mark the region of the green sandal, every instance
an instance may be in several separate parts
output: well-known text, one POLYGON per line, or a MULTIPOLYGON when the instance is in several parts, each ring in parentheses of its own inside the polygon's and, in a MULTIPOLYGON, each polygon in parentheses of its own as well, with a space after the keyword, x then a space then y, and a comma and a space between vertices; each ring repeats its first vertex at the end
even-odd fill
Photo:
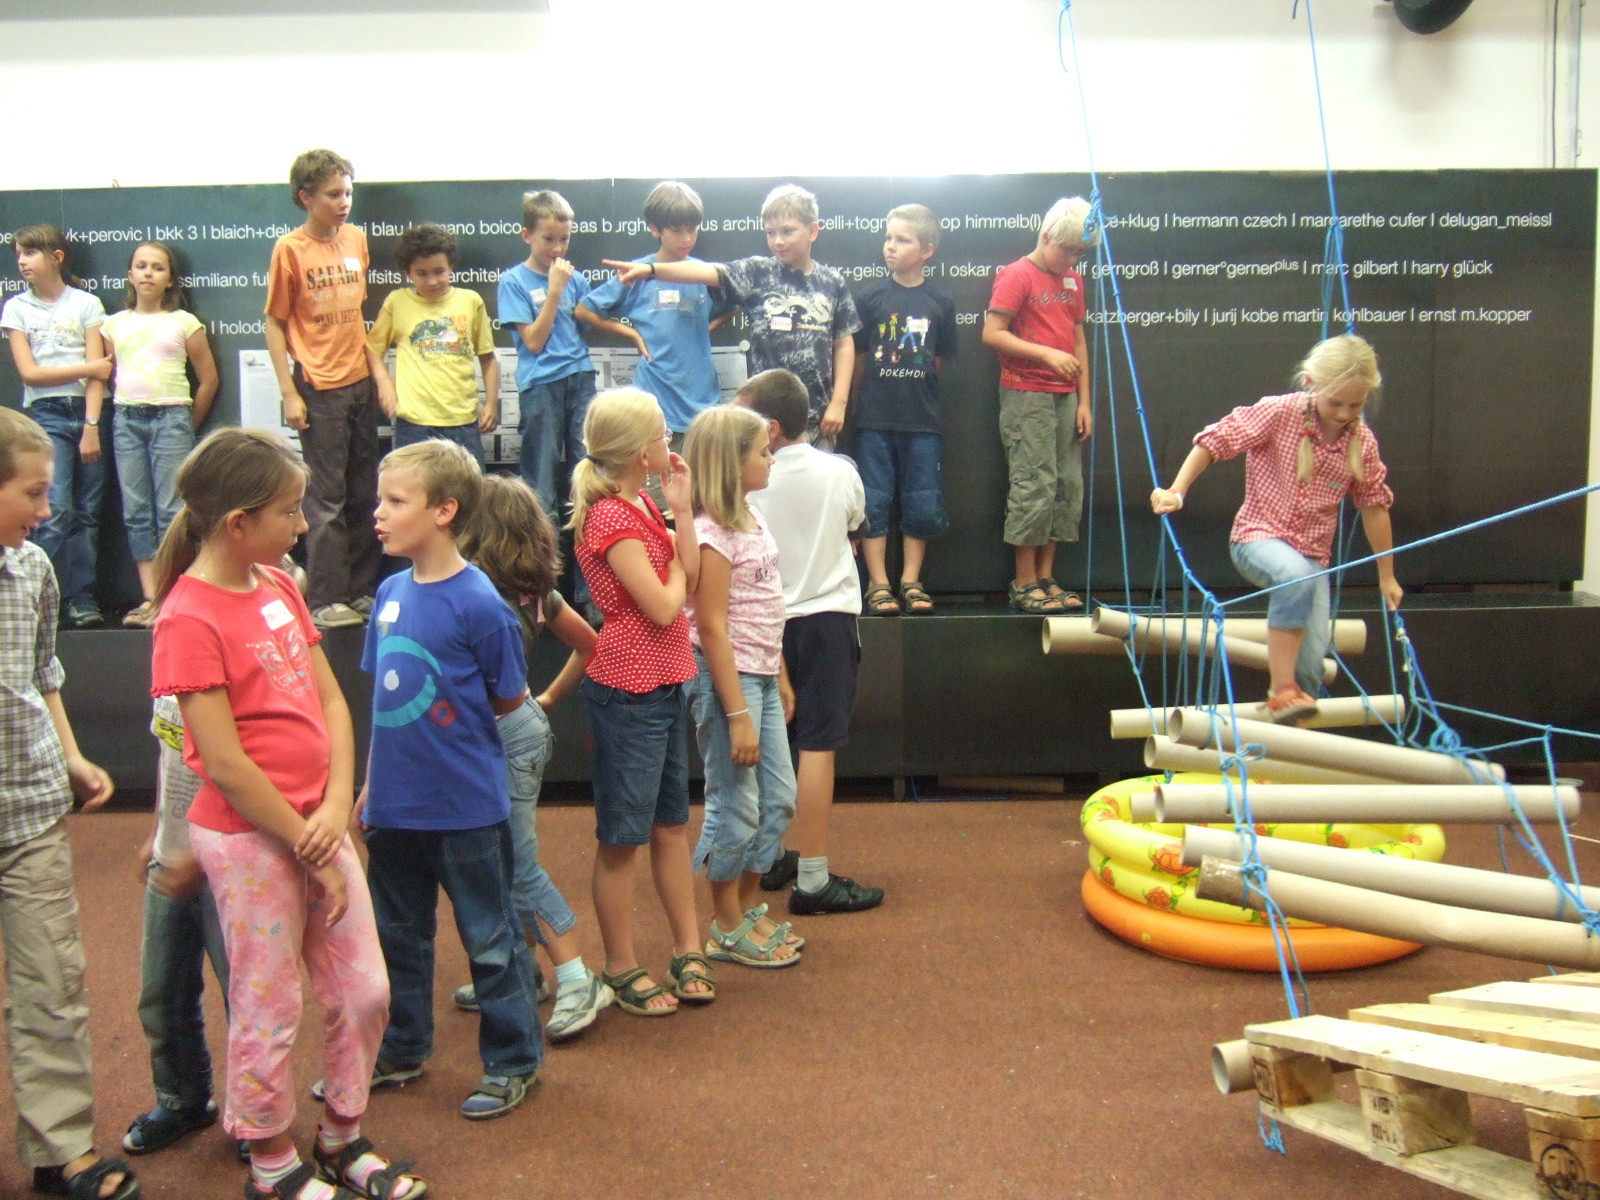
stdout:
POLYGON ((697 951, 692 951, 679 955, 675 955, 670 959, 668 975, 673 984, 672 992, 683 1002, 700 1005, 709 1004, 716 999, 717 985, 709 962, 705 956, 697 951), (709 990, 696 992, 686 990, 688 983, 701 982, 709 990))
POLYGON ((1009 587, 1009 603, 1011 607, 1023 613, 1031 615, 1060 616, 1065 614, 1067 608, 1060 597, 1050 597, 1040 582, 1035 582, 1031 584, 1019 586, 1014 583, 1009 587))
POLYGON ((782 938, 776 935, 765 944, 759 943, 751 936, 755 923, 755 919, 747 918, 731 932, 722 932, 713 919, 709 927, 710 937, 706 945, 706 953, 709 958, 756 968, 771 969, 787 968, 798 964, 801 956, 798 951, 785 958, 776 958, 778 952, 787 948, 782 938))
POLYGON ((901 604, 896 600, 893 590, 888 584, 873 584, 865 591, 863 599, 867 614, 875 616, 895 616, 901 613, 901 604))
POLYGON ((636 982, 649 974, 644 968, 638 967, 613 975, 604 971, 600 973, 601 980, 615 992, 616 1004, 627 1013, 644 1017, 657 1017, 671 1015, 677 1011, 677 1006, 649 1008, 648 1001, 671 991, 666 985, 659 985, 649 988, 638 988, 636 982))
POLYGON ((1037 579, 1037 585, 1044 589, 1045 593, 1049 598, 1062 604, 1066 610, 1082 609, 1083 605, 1081 598, 1075 593, 1062 587, 1053 577, 1046 576, 1037 579))
MULTIPOLYGON (((782 939, 783 943, 798 951, 806 945, 806 938, 793 932, 792 922, 774 923, 775 929, 774 937, 782 939)), ((768 915, 769 907, 766 902, 745 911, 744 916, 754 924, 768 915)))
POLYGON ((903 611, 908 615, 925 615, 934 611, 933 600, 920 581, 902 581, 898 588, 903 611))

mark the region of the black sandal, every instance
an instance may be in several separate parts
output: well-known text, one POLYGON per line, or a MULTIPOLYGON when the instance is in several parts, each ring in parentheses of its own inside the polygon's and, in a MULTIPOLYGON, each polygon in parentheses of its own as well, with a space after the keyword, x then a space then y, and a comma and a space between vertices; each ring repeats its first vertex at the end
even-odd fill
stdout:
POLYGON ((908 615, 925 615, 934 611, 933 600, 920 581, 902 581, 899 586, 899 594, 903 611, 908 615))
POLYGON ((895 616, 901 613, 901 604, 896 600, 893 590, 887 583, 869 585, 864 594, 864 604, 868 615, 879 616, 895 616))
POLYGON ((366 1153, 380 1158, 370 1140, 363 1136, 335 1151, 323 1148, 320 1133, 313 1146, 313 1154, 321 1179, 337 1188, 343 1188, 366 1200, 394 1200, 396 1188, 409 1179, 412 1188, 406 1193, 406 1200, 419 1200, 427 1191, 427 1183, 411 1172, 415 1160, 396 1160, 369 1175, 365 1184, 359 1186, 347 1176, 348 1170, 366 1153))
POLYGON ((36 1167, 33 1173, 33 1191, 67 1196, 74 1200, 136 1200, 141 1194, 140 1184, 126 1161, 118 1157, 102 1157, 69 1178, 65 1177, 64 1166, 36 1167), (101 1186, 107 1177, 116 1174, 123 1175, 122 1183, 106 1197, 100 1197, 101 1186))
POLYGON ((148 1112, 135 1117, 121 1143, 122 1149, 130 1155, 148 1154, 167 1148, 191 1132, 210 1127, 217 1122, 219 1114, 214 1102, 208 1101, 201 1109, 172 1109, 160 1104, 148 1112))

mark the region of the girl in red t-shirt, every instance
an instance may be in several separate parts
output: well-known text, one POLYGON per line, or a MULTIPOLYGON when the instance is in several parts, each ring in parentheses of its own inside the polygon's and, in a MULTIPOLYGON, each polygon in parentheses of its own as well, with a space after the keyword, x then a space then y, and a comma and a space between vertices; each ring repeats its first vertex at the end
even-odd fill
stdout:
POLYGON ((185 725, 185 762, 205 780, 189 812, 192 848, 213 888, 231 974, 226 1128, 252 1145, 248 1197, 270 1200, 332 1200, 336 1195, 418 1200, 427 1185, 378 1156, 359 1131, 388 1014, 388 985, 365 878, 347 831, 353 800, 354 742, 350 716, 303 600, 289 577, 275 567, 307 528, 301 512, 306 471, 285 440, 267 433, 234 428, 213 433, 183 462, 176 483, 185 504, 169 528, 156 557, 157 603, 151 694, 176 694, 185 725), (327 1011, 323 1040, 326 1110, 315 1145, 315 1165, 301 1163, 289 1132, 296 1110, 289 1062, 302 1010, 299 968, 303 959, 318 1001, 327 1011))
POLYGON ((1201 431, 1171 487, 1154 489, 1150 502, 1157 515, 1180 511, 1188 488, 1212 462, 1246 453, 1246 493, 1230 534, 1231 556, 1240 573, 1260 588, 1278 587, 1269 597, 1267 648, 1271 683, 1263 715, 1275 722, 1293 722, 1315 713, 1329 633, 1329 577, 1325 574, 1340 503, 1348 495, 1360 511, 1369 544, 1381 556, 1377 563, 1380 590, 1390 610, 1397 609, 1404 594, 1393 573, 1390 509, 1393 499, 1375 437, 1362 418, 1370 393, 1382 383, 1371 344, 1354 335, 1342 335, 1316 344, 1297 372, 1302 391, 1243 406, 1201 431))
POLYGON ((696 674, 683 607, 697 580, 699 563, 687 465, 669 448, 672 435, 653 396, 632 388, 603 393, 590 404, 583 430, 587 454, 572 471, 574 551, 604 622, 581 688, 589 731, 598 845, 593 876, 593 898, 606 955, 604 979, 626 1012, 649 1017, 672 1014, 680 1001, 706 1004, 715 998, 715 985, 700 951, 687 832, 688 811, 687 714, 681 686, 696 674), (657 984, 638 962, 633 935, 634 870, 637 848, 649 844, 655 885, 674 938, 668 984, 657 984), (649 474, 659 474, 678 529, 674 535, 643 488, 649 474))

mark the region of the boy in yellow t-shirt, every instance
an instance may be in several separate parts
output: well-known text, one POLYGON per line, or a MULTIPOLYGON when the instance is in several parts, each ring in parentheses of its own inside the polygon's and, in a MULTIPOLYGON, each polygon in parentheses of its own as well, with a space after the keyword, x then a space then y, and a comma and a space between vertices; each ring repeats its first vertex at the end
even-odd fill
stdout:
POLYGON ((395 382, 380 365, 375 375, 380 407, 393 420, 395 448, 433 438, 443 438, 465 447, 482 468, 485 462, 481 436, 499 425, 499 369, 484 301, 477 293, 452 287, 451 274, 459 240, 439 225, 422 224, 404 231, 396 250, 396 261, 414 287, 387 296, 366 341, 373 357, 380 361, 391 345, 398 346, 395 382), (485 396, 480 407, 474 356, 481 365, 485 396))

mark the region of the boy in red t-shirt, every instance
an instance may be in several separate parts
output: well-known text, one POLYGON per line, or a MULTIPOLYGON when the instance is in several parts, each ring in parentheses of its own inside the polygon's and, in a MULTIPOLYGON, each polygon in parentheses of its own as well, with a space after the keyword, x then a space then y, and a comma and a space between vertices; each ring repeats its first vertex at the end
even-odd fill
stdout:
POLYGON ((1015 573, 1009 596, 1011 605, 1024 613, 1057 615, 1083 606, 1081 599, 1053 579, 1057 543, 1077 541, 1083 498, 1082 444, 1092 433, 1088 356, 1082 324, 1086 312, 1082 281, 1075 267, 1095 241, 1084 229, 1090 206, 1080 197, 1058 200, 1044 216, 1033 252, 998 271, 982 334, 984 344, 997 352, 1000 360, 999 425, 1007 459, 1009 484, 1003 539, 1015 549, 1015 573))

